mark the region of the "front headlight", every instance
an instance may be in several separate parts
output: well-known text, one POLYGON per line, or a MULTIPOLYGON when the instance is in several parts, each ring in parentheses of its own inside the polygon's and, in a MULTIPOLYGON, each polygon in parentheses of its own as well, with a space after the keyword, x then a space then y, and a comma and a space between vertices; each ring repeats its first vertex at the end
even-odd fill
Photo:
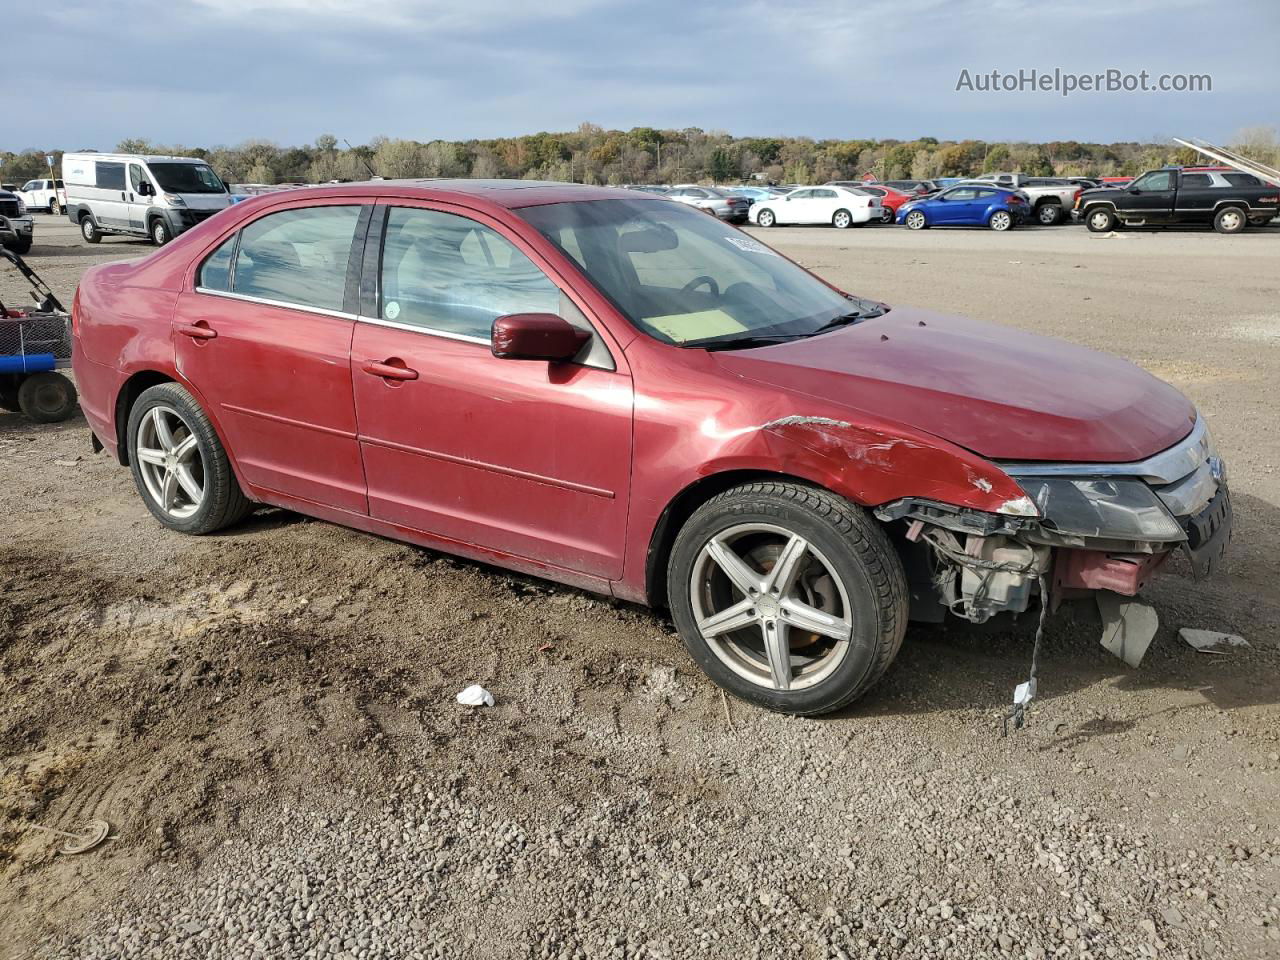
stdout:
POLYGON ((1113 479, 1013 477, 1036 505, 1042 518, 1041 524, 1045 529, 1066 535, 1100 539, 1132 541, 1179 542, 1187 538, 1184 531, 1147 484, 1138 479, 1113 479))
POLYGON ((180 196, 168 193, 163 194, 165 200, 173 207, 182 207, 186 206, 185 201, 180 196))
POLYGON ((25 202, 21 197, 16 197, 18 215, 21 216, 26 214, 27 210, 25 202))

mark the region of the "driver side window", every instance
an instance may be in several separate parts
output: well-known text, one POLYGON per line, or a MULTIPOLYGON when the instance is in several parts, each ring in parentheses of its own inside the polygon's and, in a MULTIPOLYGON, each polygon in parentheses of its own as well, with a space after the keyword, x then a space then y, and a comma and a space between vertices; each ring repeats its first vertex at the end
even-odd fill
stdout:
POLYGON ((1167 171, 1158 171, 1147 174, 1132 185, 1132 189, 1148 191, 1159 191, 1172 189, 1172 174, 1167 171))
POLYGON ((490 342, 493 319, 512 313, 561 313, 561 290, 519 249, 494 229, 464 217, 422 208, 394 207, 389 210, 380 273, 380 318, 429 331, 490 342))

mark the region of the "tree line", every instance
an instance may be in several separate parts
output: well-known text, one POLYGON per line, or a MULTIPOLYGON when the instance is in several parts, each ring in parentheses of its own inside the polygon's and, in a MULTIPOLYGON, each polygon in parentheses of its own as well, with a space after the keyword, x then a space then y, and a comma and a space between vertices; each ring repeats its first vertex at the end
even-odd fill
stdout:
MULTIPOLYGON (((267 140, 251 140, 239 145, 207 147, 127 139, 116 145, 116 152, 204 157, 226 182, 270 184, 365 180, 374 175, 386 178, 442 177, 519 178, 605 184, 707 182, 732 183, 751 179, 801 184, 874 176, 880 179, 954 177, 1003 170, 1039 175, 1125 176, 1170 163, 1198 163, 1194 152, 1170 144, 1131 142, 1101 144, 1075 141, 1024 142, 942 141, 928 136, 909 141, 865 139, 816 139, 801 137, 733 137, 729 133, 692 128, 672 131, 640 126, 621 132, 584 122, 576 131, 461 141, 390 139, 381 136, 363 145, 346 145, 329 133, 304 146, 280 146, 267 140)), ((60 168, 61 151, 33 149, 17 153, 0 151, 0 181, 17 184, 49 174, 45 155, 54 155, 55 172, 60 168)), ((1253 128, 1236 135, 1230 146, 1251 158, 1280 166, 1280 141, 1274 128, 1253 128)))

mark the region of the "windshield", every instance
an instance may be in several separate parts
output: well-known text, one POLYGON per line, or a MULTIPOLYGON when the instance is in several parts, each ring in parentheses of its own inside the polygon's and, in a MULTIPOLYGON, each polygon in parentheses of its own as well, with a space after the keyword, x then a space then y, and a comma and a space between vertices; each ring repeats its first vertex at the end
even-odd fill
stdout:
POLYGON ((748 346, 762 339, 789 339, 812 335, 837 323, 880 312, 880 304, 845 297, 755 239, 692 208, 668 201, 614 199, 549 204, 518 209, 517 213, 566 253, 636 327, 658 340, 683 346, 748 346))
POLYGON ((148 164, 148 168, 163 192, 179 194, 205 194, 228 193, 227 188, 213 170, 206 164, 162 162, 153 162, 148 164))

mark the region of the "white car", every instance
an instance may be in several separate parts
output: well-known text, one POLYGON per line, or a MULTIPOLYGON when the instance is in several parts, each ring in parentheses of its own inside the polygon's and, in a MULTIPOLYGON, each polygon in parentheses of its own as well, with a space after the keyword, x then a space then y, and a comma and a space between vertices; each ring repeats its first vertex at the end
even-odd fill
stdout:
POLYGON ((34 179, 28 181, 15 192, 20 196, 29 210, 41 210, 57 215, 65 208, 66 197, 62 179, 34 179))
POLYGON ((772 200, 756 202, 750 209, 749 221, 762 227, 789 224, 830 224, 841 229, 881 219, 881 199, 853 188, 833 186, 799 188, 772 200))

